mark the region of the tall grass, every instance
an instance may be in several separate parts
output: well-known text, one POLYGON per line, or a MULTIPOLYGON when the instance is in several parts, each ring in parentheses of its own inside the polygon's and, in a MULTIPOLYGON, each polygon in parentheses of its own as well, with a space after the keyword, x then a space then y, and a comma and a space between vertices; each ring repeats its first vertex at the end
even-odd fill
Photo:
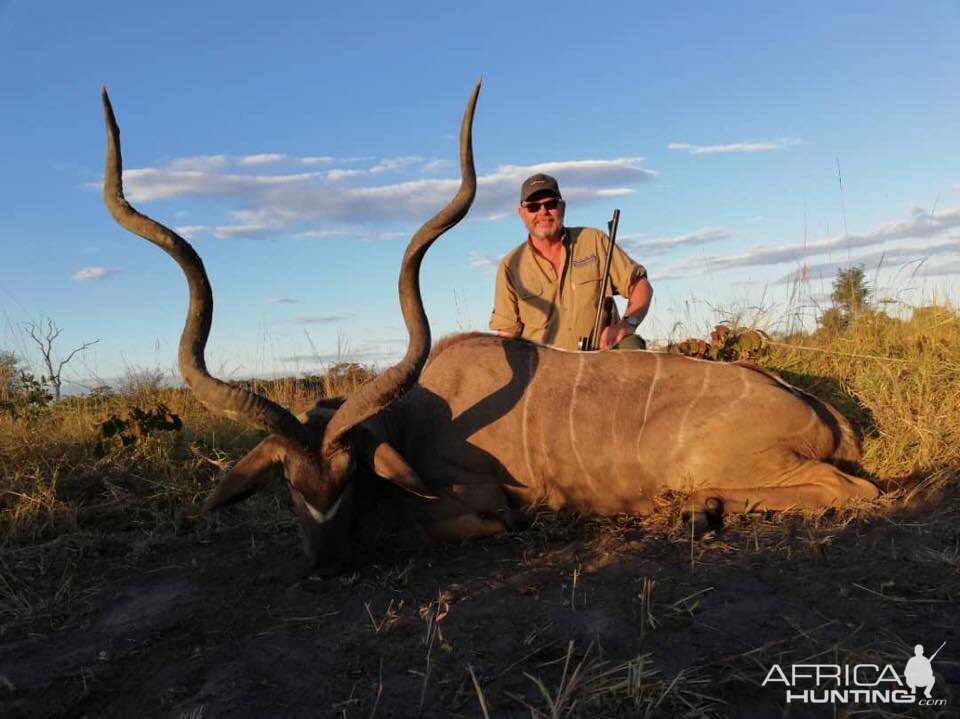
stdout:
MULTIPOLYGON (((41 519, 45 525, 55 516, 67 521, 106 482, 122 476, 128 485, 137 480, 156 483, 155 492, 147 492, 147 498, 175 495, 184 500, 195 501, 198 495, 209 490, 218 470, 254 446, 262 434, 207 411, 186 389, 163 387, 163 377, 138 374, 122 384, 120 392, 68 397, 29 418, 0 413, 0 528, 6 536, 41 519), (153 432, 127 447, 103 434, 102 425, 111 417, 127 418, 132 407, 147 411, 162 406, 182 420, 182 432, 153 432)), ((242 383, 295 412, 305 411, 320 396, 347 394, 371 375, 354 372, 305 380, 288 379, 242 383)))
POLYGON ((765 364, 799 386, 836 404, 863 434, 863 466, 869 472, 892 483, 960 467, 960 317, 953 308, 938 306, 916 309, 908 320, 894 319, 881 312, 866 312, 842 333, 820 332, 775 340, 765 364))

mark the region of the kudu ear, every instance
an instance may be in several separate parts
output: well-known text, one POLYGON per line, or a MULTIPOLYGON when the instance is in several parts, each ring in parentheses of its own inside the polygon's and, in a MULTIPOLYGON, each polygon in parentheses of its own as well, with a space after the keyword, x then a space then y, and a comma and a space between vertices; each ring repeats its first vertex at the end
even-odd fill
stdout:
POLYGON ((213 511, 246 498, 256 492, 269 477, 272 468, 283 461, 286 451, 279 438, 270 435, 250 451, 233 467, 226 474, 202 506, 202 511, 207 512, 213 511))
POLYGON ((418 475, 391 445, 375 436, 373 432, 361 425, 352 430, 359 458, 381 478, 392 483, 409 492, 428 499, 437 499, 436 494, 425 485, 418 475))

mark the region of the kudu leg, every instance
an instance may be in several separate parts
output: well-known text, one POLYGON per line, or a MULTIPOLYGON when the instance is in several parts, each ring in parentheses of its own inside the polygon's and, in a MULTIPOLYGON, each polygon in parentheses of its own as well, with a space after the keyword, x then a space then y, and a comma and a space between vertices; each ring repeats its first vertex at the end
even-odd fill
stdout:
POLYGON ((461 484, 453 485, 436 499, 421 505, 418 523, 426 538, 433 541, 457 541, 495 535, 509 530, 519 523, 518 511, 510 509, 504 490, 498 484, 485 483, 481 484, 461 484))
POLYGON ((811 460, 792 473, 787 484, 734 487, 717 487, 700 489, 692 493, 686 503, 692 512, 716 515, 728 512, 780 511, 796 508, 812 508, 837 506, 856 499, 870 500, 879 496, 880 491, 872 482, 846 473, 827 463, 811 460))

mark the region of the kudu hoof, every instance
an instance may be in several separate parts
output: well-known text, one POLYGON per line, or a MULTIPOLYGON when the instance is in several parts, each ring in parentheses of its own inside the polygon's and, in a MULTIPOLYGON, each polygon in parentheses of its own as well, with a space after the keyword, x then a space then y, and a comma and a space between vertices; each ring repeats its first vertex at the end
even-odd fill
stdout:
POLYGON ((724 513, 724 505, 722 499, 715 497, 709 497, 704 502, 704 513, 709 517, 722 522, 722 517, 724 513))
POLYGON ((698 537, 708 532, 723 528, 724 505, 722 499, 715 497, 710 497, 703 501, 702 510, 687 510, 682 513, 683 520, 689 523, 693 534, 698 537))

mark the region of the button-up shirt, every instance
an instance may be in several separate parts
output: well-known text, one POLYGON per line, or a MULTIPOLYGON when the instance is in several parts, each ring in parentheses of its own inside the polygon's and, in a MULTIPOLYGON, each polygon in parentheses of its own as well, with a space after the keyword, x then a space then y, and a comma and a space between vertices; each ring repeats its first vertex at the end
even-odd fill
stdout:
MULTIPOLYGON (((564 228, 559 278, 553 265, 532 246, 529 239, 505 256, 498 267, 496 282, 494 308, 490 322, 491 329, 538 342, 567 349, 577 349, 578 339, 592 333, 600 291, 600 279, 609 241, 608 237, 595 228, 564 228)), ((619 294, 626 297, 634 284, 647 276, 645 269, 615 245, 611 261, 610 276, 606 294, 619 294)))

